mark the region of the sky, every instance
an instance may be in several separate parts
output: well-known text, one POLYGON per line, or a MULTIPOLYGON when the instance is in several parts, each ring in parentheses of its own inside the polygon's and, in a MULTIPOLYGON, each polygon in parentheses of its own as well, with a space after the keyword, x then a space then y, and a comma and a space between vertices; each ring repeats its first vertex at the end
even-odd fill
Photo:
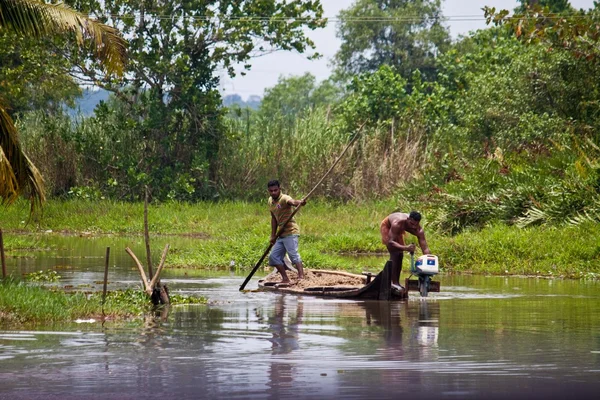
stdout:
MULTIPOLYGON (((329 77, 331 73, 330 62, 340 45, 340 41, 336 36, 336 18, 340 10, 350 7, 355 0, 321 0, 324 11, 324 16, 330 20, 326 28, 313 31, 309 31, 309 37, 316 43, 316 51, 324 56, 317 60, 308 60, 305 55, 294 52, 278 52, 252 59, 251 63, 252 67, 243 77, 239 74, 232 79, 224 73, 221 76, 221 89, 223 95, 238 94, 245 100, 251 95, 257 95, 262 97, 265 88, 273 87, 281 76, 285 77, 304 74, 309 71, 320 81, 329 77)), ((489 6, 512 11, 519 3, 515 0, 442 0, 442 8, 444 16, 450 19, 445 23, 449 28, 451 36, 455 39, 460 35, 465 35, 474 30, 486 28, 482 7, 489 6)), ((571 5, 577 9, 581 8, 588 9, 593 7, 593 0, 570 0, 571 5)))

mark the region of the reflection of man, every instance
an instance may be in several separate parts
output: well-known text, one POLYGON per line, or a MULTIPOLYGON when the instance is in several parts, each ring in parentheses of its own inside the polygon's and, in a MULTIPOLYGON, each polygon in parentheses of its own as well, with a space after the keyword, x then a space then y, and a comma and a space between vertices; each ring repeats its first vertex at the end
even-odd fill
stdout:
MULTIPOLYGON (((272 355, 276 355, 287 354, 299 349, 299 327, 302 322, 303 310, 303 303, 298 301, 296 305, 296 314, 294 318, 288 314, 288 319, 286 322, 285 303, 285 296, 278 296, 275 305, 273 315, 268 318, 268 322, 272 335, 271 342, 272 355)), ((270 396, 275 399, 289 397, 289 393, 286 393, 286 389, 291 390, 294 376, 292 363, 286 362, 276 362, 272 361, 270 365, 269 372, 269 381, 268 385, 272 388, 269 392, 270 396)))
POLYGON ((299 348, 298 341, 298 329, 302 318, 303 306, 301 302, 297 302, 297 311, 295 320, 285 321, 285 296, 279 296, 275 304, 274 315, 268 319, 269 325, 272 332, 272 339, 269 340, 272 342, 272 354, 283 354, 288 353, 299 348))
POLYGON ((403 329, 401 323, 401 319, 402 303, 397 302, 377 301, 368 301, 362 304, 366 312, 366 320, 368 325, 382 326, 385 342, 386 342, 385 351, 401 359, 403 354, 402 347, 402 339, 403 329))
POLYGON ((403 251, 414 253, 416 245, 412 244, 406 245, 404 239, 405 232, 411 233, 418 238, 419 246, 424 254, 430 254, 423 228, 420 226, 421 214, 416 211, 411 211, 410 214, 400 213, 400 212, 389 214, 381 223, 380 230, 383 244, 387 246, 392 264, 391 278, 392 284, 397 290, 401 288, 399 280, 402 265, 403 251))

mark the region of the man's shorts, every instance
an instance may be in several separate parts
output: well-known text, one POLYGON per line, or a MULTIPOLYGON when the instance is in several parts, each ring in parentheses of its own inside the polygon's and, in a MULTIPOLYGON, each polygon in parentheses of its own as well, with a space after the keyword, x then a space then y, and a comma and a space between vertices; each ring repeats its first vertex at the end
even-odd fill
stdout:
POLYGON ((279 237, 276 241, 271 251, 269 258, 269 265, 272 266, 284 265, 284 259, 286 251, 294 265, 302 261, 300 256, 298 253, 298 243, 299 235, 289 235, 284 237, 279 237))

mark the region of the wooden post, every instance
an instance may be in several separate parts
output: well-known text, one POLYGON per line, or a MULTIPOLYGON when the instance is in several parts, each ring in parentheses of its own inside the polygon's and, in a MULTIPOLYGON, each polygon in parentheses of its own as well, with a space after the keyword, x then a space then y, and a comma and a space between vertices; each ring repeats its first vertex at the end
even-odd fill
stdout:
POLYGON ((2 277, 5 279, 7 275, 6 270, 6 265, 4 249, 3 240, 3 236, 1 228, 0 230, 0 261, 2 269, 2 277))
POLYGON ((107 289, 108 271, 109 267, 110 247, 106 247, 105 265, 104 274, 103 287, 102 304, 104 307, 106 297, 107 289))
POLYGON ((149 191, 147 185, 145 188, 144 217, 144 233, 146 253, 147 258, 148 272, 148 276, 152 277, 154 276, 151 259, 151 255, 149 238, 148 217, 148 205, 149 191))

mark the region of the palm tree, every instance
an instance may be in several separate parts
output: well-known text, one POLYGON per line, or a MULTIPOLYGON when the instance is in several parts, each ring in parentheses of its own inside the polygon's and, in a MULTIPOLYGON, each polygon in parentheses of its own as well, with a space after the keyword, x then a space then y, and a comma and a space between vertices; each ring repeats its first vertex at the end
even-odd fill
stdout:
MULTIPOLYGON (((127 42, 121 37, 118 30, 90 18, 62 4, 47 4, 37 0, 0 0, 0 30, 5 29, 11 30, 19 34, 37 37, 74 33, 78 46, 83 46, 86 41, 91 42, 96 56, 108 74, 122 75, 125 67, 127 42)), ((7 111, 8 105, 0 99, 0 203, 7 205, 13 203, 22 193, 27 193, 31 204, 31 213, 45 201, 43 180, 40 173, 23 151, 20 145, 14 123, 7 111)))

